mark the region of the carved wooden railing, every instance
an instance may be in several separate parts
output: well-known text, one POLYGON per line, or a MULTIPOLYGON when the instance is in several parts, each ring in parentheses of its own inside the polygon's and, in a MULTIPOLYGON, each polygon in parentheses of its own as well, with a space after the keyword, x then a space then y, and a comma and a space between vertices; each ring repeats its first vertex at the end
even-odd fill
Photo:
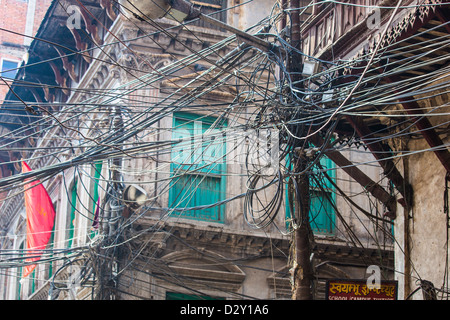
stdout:
POLYGON ((305 54, 312 56, 316 56, 337 41, 339 38, 348 33, 356 26, 366 22, 368 17, 374 13, 374 8, 386 2, 381 0, 343 0, 337 3, 331 3, 315 4, 312 10, 312 14, 302 27, 303 50, 305 54))

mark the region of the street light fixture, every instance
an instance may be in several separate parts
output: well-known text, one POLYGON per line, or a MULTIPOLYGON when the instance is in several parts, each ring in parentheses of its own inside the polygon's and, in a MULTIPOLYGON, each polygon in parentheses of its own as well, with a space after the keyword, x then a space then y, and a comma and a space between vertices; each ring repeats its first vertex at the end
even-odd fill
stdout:
POLYGON ((133 209, 136 209, 145 204, 145 203, 148 199, 148 196, 146 191, 141 187, 137 185, 129 185, 124 189, 123 194, 123 199, 126 205, 133 209))

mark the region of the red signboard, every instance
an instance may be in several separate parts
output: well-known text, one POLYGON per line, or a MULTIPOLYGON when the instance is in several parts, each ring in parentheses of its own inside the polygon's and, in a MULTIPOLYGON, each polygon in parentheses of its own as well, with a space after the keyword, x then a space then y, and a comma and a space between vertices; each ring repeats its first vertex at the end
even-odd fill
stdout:
POLYGON ((382 281, 378 286, 374 285, 367 286, 366 280, 333 279, 335 280, 328 280, 326 286, 326 299, 329 300, 397 300, 397 289, 398 285, 397 281, 382 281))

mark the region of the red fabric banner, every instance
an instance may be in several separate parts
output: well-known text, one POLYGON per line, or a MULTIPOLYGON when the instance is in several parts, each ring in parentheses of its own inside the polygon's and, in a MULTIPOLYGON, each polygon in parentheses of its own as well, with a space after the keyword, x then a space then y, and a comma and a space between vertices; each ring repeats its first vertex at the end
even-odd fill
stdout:
MULTIPOLYGON (((50 239, 54 224, 55 216, 55 211, 51 199, 46 190, 39 180, 26 183, 24 194, 27 219, 27 256, 31 257, 26 259, 27 262, 38 261, 42 254, 41 250, 45 249, 50 239)), ((36 266, 36 264, 25 266, 23 277, 27 276, 33 271, 36 266)), ((30 167, 24 162, 22 162, 22 171, 23 173, 31 171, 30 167)))

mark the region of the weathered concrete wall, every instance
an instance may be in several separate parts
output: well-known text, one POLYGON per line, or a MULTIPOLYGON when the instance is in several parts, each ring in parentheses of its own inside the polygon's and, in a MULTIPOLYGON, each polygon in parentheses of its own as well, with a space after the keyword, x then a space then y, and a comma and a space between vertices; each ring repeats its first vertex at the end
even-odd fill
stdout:
MULTIPOLYGON (((399 297, 405 298, 419 285, 418 278, 431 281, 436 288, 448 287, 448 283, 444 283, 444 274, 450 270, 446 269, 448 220, 444 211, 444 196, 446 171, 442 164, 416 127, 412 126, 410 130, 412 137, 402 143, 397 139, 394 145, 397 151, 401 151, 398 163, 399 170, 403 173, 405 178, 411 185, 413 189, 413 199, 412 208, 407 212, 400 205, 395 225, 396 248, 395 252, 396 260, 395 264, 397 273, 396 277, 399 281, 399 297)), ((444 145, 450 142, 448 129, 449 113, 450 109, 447 104, 449 96, 444 88, 448 79, 448 75, 444 75, 429 85, 429 88, 436 88, 436 90, 428 92, 416 97, 419 105, 423 110, 433 127, 443 141, 444 145)), ((411 297, 411 299, 422 299, 424 294, 420 291, 411 297)))
MULTIPOLYGON (((233 26, 241 30, 245 30, 250 27, 254 25, 269 15, 276 1, 272 0, 258 0, 239 6, 228 11, 227 16, 228 23, 233 26)), ((237 0, 228 0, 228 7, 235 6, 243 1, 237 0)))
MULTIPOLYGON (((439 161, 434 153, 429 151, 417 153, 408 157, 409 174, 408 179, 414 190, 413 206, 408 215, 408 230, 405 230, 405 217, 400 216, 396 223, 395 234, 400 246, 396 250, 396 269, 400 272, 404 272, 405 265, 411 260, 410 285, 410 292, 418 286, 416 282, 419 278, 433 282, 435 287, 440 287, 443 283, 446 262, 447 224, 447 218, 444 212, 445 169, 439 161), (410 251, 405 254, 406 242, 405 238, 409 240, 410 251)), ((421 140, 408 143, 409 150, 423 150, 429 148, 425 141, 421 140)), ((415 299, 423 299, 420 292, 411 297, 415 299)), ((404 298, 410 293, 403 292, 404 298)), ((403 280, 401 274, 398 280, 403 280)), ((404 208, 399 208, 402 213, 404 208)), ((401 292, 404 286, 400 286, 401 292)))

